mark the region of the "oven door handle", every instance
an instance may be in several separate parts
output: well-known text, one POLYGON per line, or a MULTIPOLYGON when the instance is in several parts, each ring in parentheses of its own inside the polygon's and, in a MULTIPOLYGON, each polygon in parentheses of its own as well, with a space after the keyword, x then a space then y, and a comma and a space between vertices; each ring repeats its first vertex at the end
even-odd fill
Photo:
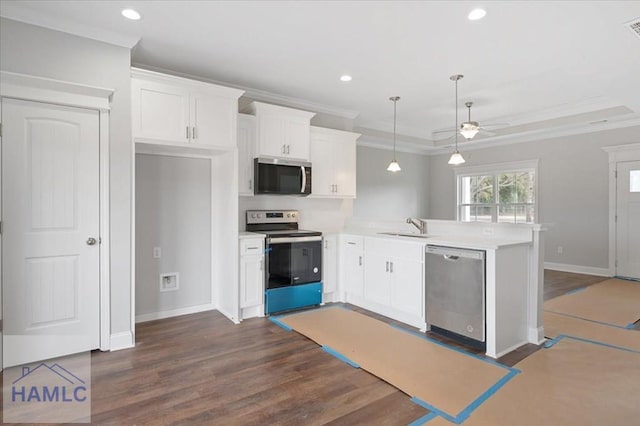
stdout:
POLYGON ((266 241, 267 244, 290 243, 305 242, 318 241, 322 241, 322 236, 311 236, 307 237, 279 237, 267 238, 266 241))
POLYGON ((302 180, 301 191, 299 192, 303 193, 305 192, 306 184, 306 174, 305 167, 303 166, 301 166, 302 180))

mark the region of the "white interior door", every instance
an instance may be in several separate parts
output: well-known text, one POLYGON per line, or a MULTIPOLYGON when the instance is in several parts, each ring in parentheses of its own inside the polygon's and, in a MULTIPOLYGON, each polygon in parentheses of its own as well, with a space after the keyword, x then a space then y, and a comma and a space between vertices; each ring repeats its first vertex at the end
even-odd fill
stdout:
POLYGON ((2 102, 2 195, 3 217, 2 283, 3 299, 3 365, 6 367, 99 348, 99 113, 95 111, 5 98, 2 102))
POLYGON ((640 161, 617 162, 617 174, 616 213, 617 217, 616 226, 616 275, 626 277, 640 278, 640 161))

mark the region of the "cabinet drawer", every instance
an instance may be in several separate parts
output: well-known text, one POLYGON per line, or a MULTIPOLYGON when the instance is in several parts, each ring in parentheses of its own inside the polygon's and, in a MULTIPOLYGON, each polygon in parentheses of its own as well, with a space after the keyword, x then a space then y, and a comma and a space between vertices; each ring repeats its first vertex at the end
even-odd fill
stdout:
POLYGON ((342 235, 341 237, 343 245, 356 250, 361 251, 363 250, 364 246, 364 238, 363 236, 351 235, 342 235))
POLYGON ((382 238, 370 237, 365 239, 365 249, 367 254, 372 253, 391 258, 396 258, 411 261, 423 262, 424 257, 425 245, 421 243, 405 242, 390 238, 382 238))
POLYGON ((264 251, 264 239, 260 238, 260 239, 256 238, 256 239, 250 238, 252 239, 242 239, 240 242, 240 256, 251 255, 262 255, 264 251))

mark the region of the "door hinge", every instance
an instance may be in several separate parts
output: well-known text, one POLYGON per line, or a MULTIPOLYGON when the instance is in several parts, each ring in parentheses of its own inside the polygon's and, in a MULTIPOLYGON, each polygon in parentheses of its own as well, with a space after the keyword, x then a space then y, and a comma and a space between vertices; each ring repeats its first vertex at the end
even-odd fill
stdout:
POLYGON ((0 235, 2 235, 3 231, 3 223, 4 222, 0 221, 0 235))
POLYGON ((616 214, 614 217, 614 222, 617 223, 618 217, 616 214))
POLYGON ((614 172, 614 176, 617 180, 618 176, 618 172, 616 169, 614 172))
POLYGON ((0 123, 0 139, 2 136, 2 123, 0 123))

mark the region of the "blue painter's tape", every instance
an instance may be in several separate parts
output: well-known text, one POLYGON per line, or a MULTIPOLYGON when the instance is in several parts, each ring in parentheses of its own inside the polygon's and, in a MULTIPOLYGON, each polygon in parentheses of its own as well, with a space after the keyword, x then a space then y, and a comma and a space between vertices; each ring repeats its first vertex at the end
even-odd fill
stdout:
POLYGON ((466 420, 471 414, 475 410, 485 401, 494 394, 515 376, 521 372, 520 370, 513 369, 504 376, 466 407, 459 413, 455 417, 416 397, 412 397, 411 401, 423 407, 456 424, 460 424, 466 420))
POLYGON ((575 336, 569 335, 561 335, 555 340, 559 340, 563 338, 566 338, 580 341, 597 345, 611 348, 625 351, 635 353, 640 353, 640 351, 634 349, 618 346, 611 344, 583 338, 575 336))
POLYGON ((552 310, 547 310, 545 309, 546 312, 549 312, 564 316, 578 319, 586 321, 604 325, 617 328, 623 329, 627 329, 628 326, 622 326, 615 324, 608 323, 600 321, 593 320, 561 312, 557 312, 552 310))
POLYGON ((563 335, 560 335, 555 338, 552 338, 546 341, 543 345, 544 348, 550 348, 552 347, 562 339, 566 336, 563 335))
POLYGON ((587 287, 580 287, 569 291, 565 293, 565 295, 569 295, 573 294, 586 290, 587 287))
POLYGON ((439 416, 444 418, 454 423, 459 424, 456 418, 449 414, 414 396, 411 399, 411 401, 435 413, 439 416))
POLYGON ((634 328, 636 323, 635 322, 634 323, 630 323, 624 328, 628 330, 629 330, 634 328))
POLYGON ((273 317, 269 317, 269 320, 282 328, 287 331, 292 331, 292 328, 287 325, 279 320, 279 317, 275 317, 271 316, 273 317))
POLYGON ((500 363, 495 360, 488 358, 475 354, 467 352, 463 350, 446 344, 440 341, 430 338, 421 332, 417 332, 410 330, 408 330, 400 326, 393 324, 389 324, 389 326, 420 338, 432 343, 451 350, 477 359, 490 364, 503 368, 507 370, 514 370, 514 367, 509 367, 505 365, 500 363))
POLYGON ((640 282, 640 280, 639 278, 629 277, 618 276, 614 276, 614 278, 623 280, 628 281, 636 282, 640 282))
POLYGON ((322 350, 332 355, 342 361, 355 368, 360 368, 359 364, 356 363, 328 346, 322 346, 322 350))
POLYGON ((409 426, 420 426, 425 424, 431 420, 439 416, 435 412, 431 412, 417 419, 408 425, 409 426))
POLYGON ((488 389, 468 406, 464 410, 458 414, 457 419, 460 421, 456 423, 461 423, 469 417, 474 410, 478 408, 481 404, 494 394, 516 375, 521 372, 518 370, 512 370, 492 386, 488 389))

